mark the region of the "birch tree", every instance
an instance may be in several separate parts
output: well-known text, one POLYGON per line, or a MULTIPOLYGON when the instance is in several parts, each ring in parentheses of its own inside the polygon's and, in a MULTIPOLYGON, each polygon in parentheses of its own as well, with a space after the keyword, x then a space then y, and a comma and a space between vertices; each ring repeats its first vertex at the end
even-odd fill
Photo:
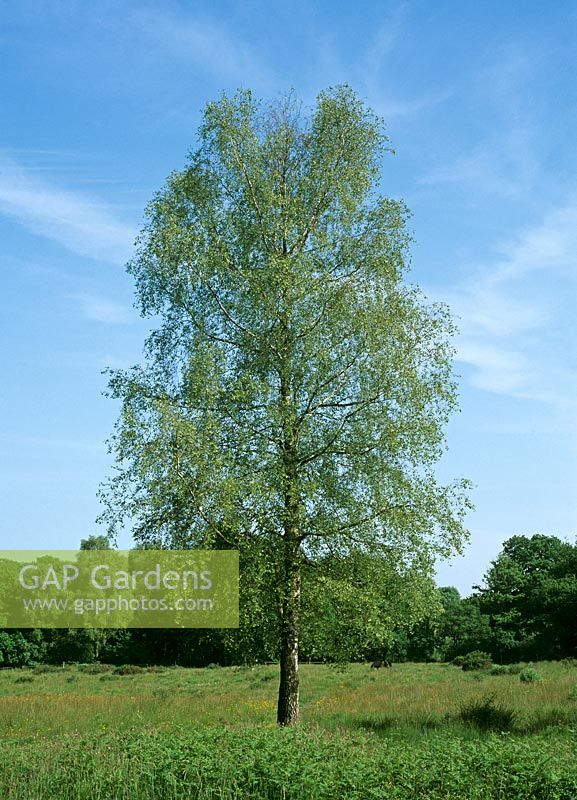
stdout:
POLYGON ((237 548, 260 582, 272 589, 263 601, 275 616, 280 643, 279 725, 294 724, 299 718, 299 615, 303 564, 333 555, 341 559, 353 551, 380 556, 402 573, 430 569, 435 558, 459 551, 466 536, 463 521, 468 505, 466 480, 441 486, 433 470, 444 449, 444 428, 456 405, 456 386, 452 374, 454 328, 447 307, 431 303, 407 280, 410 241, 407 207, 381 193, 382 165, 390 149, 381 122, 346 85, 322 92, 308 114, 291 94, 271 106, 260 103, 247 90, 206 105, 198 142, 184 168, 174 172, 150 203, 129 271, 134 278, 140 311, 156 325, 145 344, 143 365, 111 373, 109 393, 123 403, 111 444, 118 468, 104 492, 110 529, 132 520, 137 541, 161 540, 169 547, 237 548))

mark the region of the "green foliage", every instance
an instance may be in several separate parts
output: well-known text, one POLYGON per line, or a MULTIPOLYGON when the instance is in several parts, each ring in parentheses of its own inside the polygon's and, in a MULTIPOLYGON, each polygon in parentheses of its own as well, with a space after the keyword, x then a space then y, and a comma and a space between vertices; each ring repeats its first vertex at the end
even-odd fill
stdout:
POLYGON ((516 675, 521 673, 523 669, 521 665, 517 664, 512 664, 508 665, 495 665, 491 667, 490 674, 493 675, 516 675))
POLYGON ((521 682, 528 683, 538 682, 542 679, 540 673, 534 669, 530 667, 525 667, 519 674, 519 678, 521 682))
MULTIPOLYGON (((284 670, 299 641, 300 579, 307 593, 302 611, 311 629, 325 609, 338 621, 342 613, 366 623, 334 631, 321 645, 333 659, 366 648, 370 635, 380 644, 391 639, 391 623, 371 588, 357 583, 354 552, 372 553, 398 581, 416 577, 426 589, 420 601, 415 591, 406 607, 411 625, 426 615, 434 558, 459 551, 466 536, 462 521, 469 507, 467 481, 438 484, 434 467, 444 450, 444 427, 457 405, 452 369, 454 327, 445 305, 428 303, 420 291, 406 281, 409 256, 408 212, 403 203, 378 195, 381 159, 388 147, 381 122, 346 85, 322 92, 309 120, 293 95, 266 109, 247 90, 206 105, 198 143, 183 170, 174 172, 150 204, 129 273, 134 277, 141 313, 161 321, 146 341, 144 366, 110 374, 110 394, 122 403, 112 446, 119 468, 103 495, 111 534, 130 522, 138 542, 175 547, 235 548, 253 565, 252 582, 241 587, 240 657, 248 661, 258 653, 279 654, 284 670), (341 560, 320 591, 311 577, 330 556, 341 560)), ((310 653, 316 652, 316 631, 306 640, 310 653)), ((396 613, 403 614, 403 604, 395 597, 396 613)))
POLYGON ((112 549, 110 539, 107 535, 91 535, 86 539, 82 539, 80 543, 80 550, 107 550, 112 549))
POLYGON ((451 587, 440 590, 444 613, 420 624, 405 634, 404 652, 412 660, 452 660, 472 650, 490 651, 500 663, 526 660, 567 658, 570 665, 577 647, 577 547, 552 536, 535 535, 531 537, 517 536, 506 541, 502 552, 485 575, 485 586, 470 598, 461 599, 451 587))
POLYGON ((459 666, 461 666, 464 671, 468 671, 489 669, 492 665, 490 654, 482 651, 472 651, 459 659, 459 666))
POLYGON ((494 695, 489 695, 485 697, 466 704, 462 705, 459 711, 459 719, 484 731, 508 731, 513 727, 515 720, 515 711, 497 703, 496 704, 494 695))
POLYGON ((16 630, 4 631, 0 630, 0 665, 4 667, 16 667, 29 666, 43 659, 45 651, 44 643, 40 631, 27 631, 23 632, 16 630))
POLYGON ((452 661, 457 657, 477 649, 483 650, 488 649, 491 641, 491 631, 489 617, 483 614, 476 597, 461 599, 455 587, 442 587, 437 590, 437 603, 430 603, 428 611, 428 619, 417 625, 409 632, 405 656, 411 660, 440 661, 452 661))
POLYGON ((60 673, 67 668, 59 666, 52 664, 41 664, 34 667, 33 671, 35 675, 55 673, 60 673))
POLYGON ((141 666, 129 664, 125 664, 117 667, 113 670, 113 674, 123 676, 141 674, 144 670, 141 666))
POLYGON ((485 584, 477 598, 484 614, 491 617, 492 635, 491 651, 502 659, 532 659, 557 658, 574 652, 577 645, 577 547, 553 536, 535 535, 531 537, 515 536, 506 541, 502 551, 485 576, 485 584))
POLYGON ((425 614, 431 615, 440 610, 437 591, 432 579, 417 566, 407 569, 405 574, 399 574, 397 566, 382 558, 377 558, 353 548, 345 557, 327 557, 303 569, 303 596, 301 650, 304 658, 337 662, 347 662, 353 660, 367 661, 386 653, 396 652, 395 645, 400 637, 398 627, 401 619, 405 625, 417 624, 425 614))
POLYGON ((114 797, 135 800, 333 800, 340 797, 350 800, 411 800, 416 797, 431 800, 564 800, 577 796, 577 770, 572 739, 542 738, 532 743, 506 735, 466 740, 454 735, 433 731, 409 746, 402 738, 381 743, 374 732, 357 732, 341 737, 305 727, 291 730, 251 728, 235 731, 223 726, 204 729, 187 726, 186 732, 143 731, 136 727, 126 732, 102 731, 91 734, 63 735, 57 745, 31 737, 19 743, 9 736, 0 743, 0 794, 13 800, 102 800, 114 797))
POLYGON ((47 659, 56 665, 65 662, 90 663, 95 660, 102 644, 110 634, 106 629, 64 629, 52 631, 48 641, 47 652, 47 659))
POLYGON ((109 672, 112 668, 111 665, 98 663, 93 663, 89 664, 78 664, 78 671, 84 674, 95 675, 109 672))

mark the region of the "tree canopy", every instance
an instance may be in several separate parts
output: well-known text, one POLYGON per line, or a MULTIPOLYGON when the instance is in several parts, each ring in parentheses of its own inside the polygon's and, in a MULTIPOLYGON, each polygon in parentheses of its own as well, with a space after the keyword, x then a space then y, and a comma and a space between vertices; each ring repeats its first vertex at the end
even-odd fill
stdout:
POLYGON ((554 536, 536 534, 531 537, 513 536, 504 543, 503 549, 486 574, 483 587, 478 587, 480 609, 491 620, 494 653, 505 658, 531 658, 535 659, 554 658, 577 651, 577 547, 554 536))
POLYGON ((245 90, 207 105, 196 148, 184 168, 173 173, 149 205, 135 255, 128 268, 135 280, 140 311, 158 323, 146 342, 144 365, 111 374, 110 393, 123 402, 112 444, 119 466, 105 493, 111 530, 131 519, 137 541, 162 539, 166 546, 236 548, 246 555, 264 595, 272 600, 282 653, 278 721, 284 724, 298 719, 298 653, 302 568, 329 557, 351 565, 369 553, 388 566, 380 576, 430 574, 434 560, 459 550, 466 535, 462 522, 468 506, 466 480, 441 486, 433 468, 444 450, 444 426, 456 407, 456 387, 452 375, 452 323, 446 306, 429 302, 407 279, 410 240, 406 205, 378 193, 383 155, 389 150, 382 123, 347 86, 322 92, 309 116, 292 95, 266 107, 245 90))

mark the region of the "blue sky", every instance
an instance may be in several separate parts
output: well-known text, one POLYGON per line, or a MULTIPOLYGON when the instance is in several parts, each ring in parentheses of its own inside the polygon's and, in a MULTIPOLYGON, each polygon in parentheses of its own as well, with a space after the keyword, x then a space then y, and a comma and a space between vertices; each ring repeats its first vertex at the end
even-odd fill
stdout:
POLYGON ((2 548, 75 548, 89 533, 97 533, 98 485, 112 470, 105 444, 119 409, 103 395, 106 367, 137 363, 147 327, 134 310, 132 284, 124 269, 147 201, 192 148, 204 103, 241 86, 268 100, 292 87, 309 104, 320 89, 346 81, 383 117, 397 154, 385 160, 382 192, 404 199, 412 210, 414 237, 412 277, 430 297, 448 302, 459 322, 458 358, 461 410, 448 427, 448 452, 438 470, 443 479, 462 475, 473 480, 476 511, 467 519, 472 536, 464 557, 439 567, 438 580, 468 593, 509 536, 540 532, 574 540, 577 533, 577 464, 575 306, 577 290, 577 8, 573 2, 497 2, 315 3, 243 2, 36 2, 2 0, 0 4, 0 488, 2 548))

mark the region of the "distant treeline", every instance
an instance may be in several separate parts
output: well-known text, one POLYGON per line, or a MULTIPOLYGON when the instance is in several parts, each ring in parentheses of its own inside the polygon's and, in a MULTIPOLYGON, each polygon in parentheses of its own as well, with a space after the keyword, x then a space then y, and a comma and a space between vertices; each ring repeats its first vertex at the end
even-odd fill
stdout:
MULTIPOLYGON (((470 597, 462 598, 454 587, 431 588, 439 602, 426 604, 430 610, 418 622, 404 611, 398 595, 388 600, 387 586, 371 587, 380 600, 379 612, 391 619, 384 638, 380 627, 373 640, 364 621, 356 618, 355 600, 343 600, 342 585, 333 598, 329 591, 303 608, 302 660, 327 661, 367 661, 386 657, 393 661, 448 661, 477 649, 491 653, 495 662, 557 659, 577 655, 577 547, 553 536, 535 535, 531 537, 516 536, 508 540, 486 574, 483 583, 470 597)), ((241 622, 239 630, 128 630, 0 630, 0 667, 18 667, 37 663, 92 662, 173 665, 200 667, 210 664, 229 665, 277 660, 276 635, 266 596, 244 596, 241 591, 241 622)), ((82 544, 87 547, 102 545, 101 537, 92 537, 82 544)))

